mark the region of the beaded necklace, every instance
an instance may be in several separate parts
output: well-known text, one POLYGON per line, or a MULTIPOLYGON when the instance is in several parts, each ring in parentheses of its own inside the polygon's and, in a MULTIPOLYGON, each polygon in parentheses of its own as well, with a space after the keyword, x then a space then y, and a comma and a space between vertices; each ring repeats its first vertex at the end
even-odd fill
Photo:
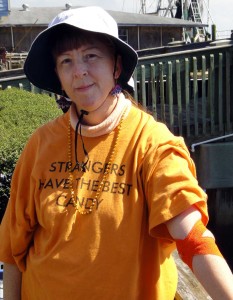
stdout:
POLYGON ((75 200, 75 196, 77 196, 77 191, 75 194, 74 187, 74 178, 71 168, 72 170, 72 142, 71 125, 71 121, 69 118, 68 133, 68 162, 70 167, 69 168, 69 188, 71 196, 72 203, 73 203, 77 211, 82 215, 86 215, 92 213, 94 207, 101 194, 104 184, 104 183, 107 179, 109 175, 110 169, 116 154, 116 148, 118 144, 119 138, 120 133, 125 113, 125 111, 124 111, 117 127, 116 128, 116 133, 114 137, 114 140, 112 144, 111 149, 109 153, 108 158, 106 161, 105 167, 102 179, 99 184, 95 195, 89 208, 87 209, 80 210, 78 207, 78 202, 76 198, 75 200))

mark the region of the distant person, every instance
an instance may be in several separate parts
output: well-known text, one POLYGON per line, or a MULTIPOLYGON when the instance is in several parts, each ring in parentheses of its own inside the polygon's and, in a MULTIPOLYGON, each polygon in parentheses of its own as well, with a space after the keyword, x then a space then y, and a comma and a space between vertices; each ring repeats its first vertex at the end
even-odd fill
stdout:
POLYGON ((182 138, 174 136, 165 125, 155 121, 152 116, 139 109, 128 92, 133 90, 129 83, 137 63, 137 54, 130 46, 118 38, 117 24, 107 12, 97 7, 85 7, 62 12, 54 19, 46 30, 40 33, 32 45, 25 63, 25 72, 29 80, 38 87, 70 99, 72 103, 68 112, 36 130, 29 140, 17 163, 12 180, 10 200, 0 228, 0 261, 4 261, 4 300, 43 300, 91 300, 173 300, 177 289, 177 270, 171 254, 176 247, 182 258, 189 266, 213 299, 222 300, 233 299, 233 275, 217 247, 212 234, 205 227, 208 220, 206 195, 198 185, 195 175, 195 168, 182 138))
POLYGON ((176 2, 175 0, 175 4, 177 8, 176 11, 175 18, 181 19, 183 14, 182 9, 182 7, 181 0, 177 0, 176 2))

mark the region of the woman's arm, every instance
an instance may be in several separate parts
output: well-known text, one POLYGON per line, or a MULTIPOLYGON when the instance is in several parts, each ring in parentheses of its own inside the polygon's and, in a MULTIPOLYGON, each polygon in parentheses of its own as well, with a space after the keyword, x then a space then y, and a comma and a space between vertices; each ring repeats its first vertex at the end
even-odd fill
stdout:
POLYGON ((4 263, 3 282, 3 292, 4 300, 20 300, 21 298, 21 280, 22 274, 19 270, 17 266, 17 265, 12 264, 4 263))
MULTIPOLYGON (((211 254, 207 254, 205 255, 197 255, 193 257, 192 264, 192 268, 195 275, 211 297, 215 300, 233 300, 233 275, 230 269, 223 257, 211 254)), ((185 239, 197 221, 201 219, 201 213, 194 207, 192 207, 187 210, 179 215, 170 220, 166 223, 168 230, 172 237, 176 240, 181 240, 185 239)), ((209 230, 206 230, 202 236, 213 236, 209 230)))

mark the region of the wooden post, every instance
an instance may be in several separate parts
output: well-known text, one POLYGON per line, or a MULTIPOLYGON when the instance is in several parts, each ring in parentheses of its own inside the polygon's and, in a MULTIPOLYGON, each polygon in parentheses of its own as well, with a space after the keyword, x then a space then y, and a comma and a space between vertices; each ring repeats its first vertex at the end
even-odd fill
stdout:
POLYGON ((145 76, 146 78, 145 73, 145 67, 143 64, 141 67, 141 82, 140 80, 141 84, 140 82, 141 90, 142 104, 145 109, 146 107, 146 83, 145 76))
POLYGON ((172 132, 174 129, 174 121, 173 104, 173 91, 172 74, 172 62, 169 61, 168 63, 168 67, 167 84, 168 97, 169 111, 169 126, 172 132))
POLYGON ((166 122, 165 113, 165 102, 164 85, 164 78, 163 63, 161 62, 159 62, 159 74, 160 90, 160 96, 161 112, 161 120, 165 122, 166 122))
POLYGON ((206 125, 207 121, 206 114, 206 57, 204 56, 202 56, 202 134, 205 135, 206 135, 206 125))
POLYGON ((186 115, 187 137, 190 137, 190 100, 189 79, 189 59, 187 58, 185 58, 185 95, 186 111, 186 115))
POLYGON ((181 93, 181 84, 180 67, 180 61, 178 60, 176 60, 176 81, 177 95, 178 113, 178 120, 179 134, 181 135, 183 134, 182 121, 182 110, 181 93))
POLYGON ((217 36, 216 33, 216 26, 214 23, 212 26, 212 41, 216 41, 217 38, 215 37, 217 36))
POLYGON ((152 109, 153 115, 156 121, 157 119, 157 97, 156 90, 155 73, 155 65, 153 64, 149 65, 151 66, 150 71, 151 69, 151 87, 152 103, 152 109))
POLYGON ((218 77, 218 115, 219 131, 223 133, 224 130, 223 125, 223 54, 221 53, 219 53, 219 60, 218 77))
POLYGON ((194 119, 195 137, 199 136, 198 135, 198 92, 197 75, 197 58, 195 57, 193 57, 193 91, 194 109, 194 119))

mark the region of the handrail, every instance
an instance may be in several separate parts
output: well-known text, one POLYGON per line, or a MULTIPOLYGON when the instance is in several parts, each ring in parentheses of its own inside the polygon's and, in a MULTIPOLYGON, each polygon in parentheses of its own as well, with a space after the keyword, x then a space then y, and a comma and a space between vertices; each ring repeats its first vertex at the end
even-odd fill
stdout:
MULTIPOLYGON (((153 53, 154 48, 146 50, 145 51, 152 53, 139 57, 139 62, 147 61, 148 60, 155 59, 155 60, 168 57, 171 58, 178 55, 178 56, 182 56, 184 55, 197 53, 198 55, 200 52, 208 52, 216 50, 224 49, 233 47, 233 42, 232 38, 227 40, 220 40, 213 42, 210 43, 204 47, 192 48, 192 44, 190 44, 190 50, 185 50, 186 46, 175 47, 176 51, 164 53, 154 54, 153 53)), ((162 47, 160 51, 168 49, 168 50, 172 50, 172 47, 162 47)))
POLYGON ((26 75, 17 75, 19 76, 15 76, 6 78, 0 78, 0 83, 3 82, 14 81, 15 80, 26 79, 27 78, 26 75))
POLYGON ((214 142, 218 140, 224 139, 229 137, 233 137, 233 134, 229 134, 227 135, 226 135, 219 137, 211 139, 206 140, 201 142, 192 144, 190 148, 191 151, 194 152, 195 152, 195 149, 193 149, 197 146, 208 143, 214 142))

